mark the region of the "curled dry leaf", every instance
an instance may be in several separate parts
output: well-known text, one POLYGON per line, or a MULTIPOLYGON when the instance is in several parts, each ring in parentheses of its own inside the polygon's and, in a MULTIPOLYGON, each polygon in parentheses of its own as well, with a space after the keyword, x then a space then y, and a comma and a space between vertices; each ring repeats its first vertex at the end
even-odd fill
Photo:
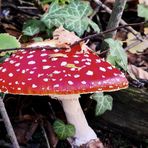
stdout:
POLYGON ((60 42, 58 43, 65 44, 63 43, 70 45, 76 42, 77 41, 79 41, 81 39, 77 36, 76 36, 74 32, 70 32, 62 27, 60 27, 54 31, 53 34, 53 38, 54 40, 58 40, 60 42))
POLYGON ((135 78, 148 80, 148 72, 143 70, 143 69, 135 66, 131 64, 129 65, 128 66, 128 70, 131 75, 132 73, 134 77, 135 75, 135 78))

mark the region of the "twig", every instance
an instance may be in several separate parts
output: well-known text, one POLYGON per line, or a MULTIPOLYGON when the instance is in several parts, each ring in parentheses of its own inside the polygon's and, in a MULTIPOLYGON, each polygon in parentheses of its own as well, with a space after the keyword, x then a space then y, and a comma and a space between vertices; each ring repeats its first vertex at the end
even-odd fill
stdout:
POLYGON ((83 41, 85 41, 89 39, 95 38, 96 37, 100 37, 98 36, 102 37, 106 34, 113 31, 123 28, 130 27, 128 26, 142 25, 148 23, 148 21, 144 21, 146 22, 136 23, 128 24, 113 28, 108 29, 108 30, 100 32, 101 33, 96 33, 83 38, 83 39, 80 40, 71 45, 72 46, 73 46, 83 41))
MULTIPOLYGON (((110 14, 112 13, 112 10, 104 4, 99 0, 94 0, 97 4, 101 6, 104 10, 110 14)), ((132 28, 133 27, 128 26, 128 28, 130 31, 131 32, 134 34, 138 34, 137 31, 132 28)), ((127 24, 122 18, 120 21, 121 26, 122 25, 127 25, 127 24)), ((140 40, 142 39, 137 35, 136 38, 140 40)))
POLYGON ((44 11, 41 3, 40 0, 33 0, 34 3, 37 8, 43 13, 44 13, 44 11))
MULTIPOLYGON (((142 41, 138 40, 139 41, 135 41, 135 42, 130 44, 130 45, 125 48, 125 52, 126 51, 140 44, 142 41)), ((145 38, 146 39, 148 39, 148 33, 145 38)))
POLYGON ((3 102, 2 98, 0 96, 0 111, 2 118, 3 118, 6 129, 11 141, 14 148, 20 148, 15 134, 12 126, 8 115, 3 102))
POLYGON ((47 148, 50 148, 50 144, 46 133, 45 128, 44 129, 42 122, 41 125, 40 125, 43 132, 43 134, 45 138, 47 146, 47 148))
POLYGON ((47 46, 49 47, 28 47, 24 48, 20 47, 21 48, 14 48, 4 49, 0 50, 0 54, 2 52, 12 51, 23 50, 31 50, 29 49, 34 50, 39 50, 44 49, 51 50, 58 49, 59 50, 64 49, 68 49, 70 48, 62 47, 61 48, 55 47, 51 47, 47 46))

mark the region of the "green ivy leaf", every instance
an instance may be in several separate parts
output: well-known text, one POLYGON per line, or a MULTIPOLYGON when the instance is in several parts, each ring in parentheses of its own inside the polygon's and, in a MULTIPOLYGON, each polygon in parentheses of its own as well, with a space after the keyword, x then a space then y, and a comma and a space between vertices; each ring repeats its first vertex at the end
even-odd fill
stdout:
POLYGON ((87 30, 87 28, 89 24, 88 19, 87 20, 89 14, 93 11, 92 10, 88 2, 80 1, 73 1, 73 2, 69 4, 63 13, 64 15, 65 20, 64 27, 69 30, 71 31, 75 31, 79 36, 82 36, 85 30, 87 30))
POLYGON ((109 53, 107 57, 107 61, 114 65, 114 66, 118 66, 120 68, 125 69, 123 70, 127 71, 127 55, 122 46, 121 42, 116 40, 111 39, 113 38, 111 38, 105 39, 105 42, 107 42, 110 48, 110 49, 109 53))
POLYGON ((90 25, 95 31, 99 32, 100 31, 98 25, 91 21, 88 17, 92 12, 92 10, 89 3, 86 1, 82 1, 74 0, 76 1, 71 1, 71 3, 67 5, 62 6, 57 3, 59 2, 56 2, 52 3, 50 8, 48 12, 43 15, 41 19, 49 29, 53 28, 55 26, 57 27, 62 26, 71 31, 73 31, 77 33, 77 35, 82 36, 83 34, 88 28, 90 25))
POLYGON ((99 33, 100 31, 100 29, 97 24, 90 19, 88 17, 88 21, 90 25, 93 29, 95 32, 99 33))
POLYGON ((17 38, 13 36, 6 33, 1 33, 0 36, 0 49, 4 49, 17 48, 21 47, 21 46, 20 42, 16 39, 17 38))
POLYGON ((148 21, 148 6, 147 6, 143 4, 138 4, 138 16, 140 17, 144 17, 146 21, 147 19, 148 21))
POLYGON ((39 32, 44 31, 45 31, 45 27, 44 23, 39 20, 33 19, 35 20, 28 20, 28 21, 24 23, 23 27, 23 31, 24 35, 32 36, 39 33, 39 32))
POLYGON ((56 120, 53 125, 54 130, 60 140, 63 140, 69 137, 70 137, 74 136, 75 132, 75 128, 72 124, 68 124, 66 125, 63 121, 59 120, 56 120))
POLYGON ((96 116, 101 115, 107 110, 112 110, 112 106, 113 98, 109 95, 103 95, 103 93, 94 93, 94 94, 90 96, 90 98, 95 100, 97 103, 95 111, 96 116))
POLYGON ((44 22, 48 29, 50 29, 54 27, 54 26, 58 27, 62 25, 63 27, 64 21, 62 12, 64 7, 65 6, 60 6, 57 1, 55 2, 53 2, 50 6, 50 7, 49 11, 42 16, 41 21, 44 22))

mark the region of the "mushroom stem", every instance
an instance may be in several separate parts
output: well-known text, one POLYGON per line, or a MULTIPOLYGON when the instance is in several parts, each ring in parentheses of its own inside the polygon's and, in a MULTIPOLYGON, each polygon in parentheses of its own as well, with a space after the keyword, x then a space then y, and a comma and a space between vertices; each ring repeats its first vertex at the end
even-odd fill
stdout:
POLYGON ((2 99, 0 96, 0 112, 5 125, 6 129, 11 141, 14 148, 20 148, 16 137, 11 123, 6 110, 2 99))
POLYGON ((89 141, 93 139, 97 139, 97 136, 93 130, 88 124, 82 109, 80 105, 79 100, 80 95, 66 95, 61 99, 60 99, 62 102, 63 107, 65 114, 67 118, 67 121, 75 126, 76 132, 74 137, 74 141, 72 141, 72 145, 80 146, 80 145, 88 143, 89 141))

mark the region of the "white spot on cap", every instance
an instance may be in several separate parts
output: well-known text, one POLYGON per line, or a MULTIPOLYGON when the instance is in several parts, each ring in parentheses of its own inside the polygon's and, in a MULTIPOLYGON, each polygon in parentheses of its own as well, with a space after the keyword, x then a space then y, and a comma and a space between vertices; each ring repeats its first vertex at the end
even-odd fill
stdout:
POLYGON ((56 84, 53 86, 54 88, 59 87, 59 84, 56 84))
POLYGON ((13 77, 13 73, 9 73, 9 77, 13 77))
POLYGON ((22 74, 23 74, 27 71, 24 70, 22 70, 22 74))
POLYGON ((101 88, 97 89, 100 91, 103 89, 101 88))
POLYGON ((61 66, 66 66, 67 64, 67 62, 63 61, 61 64, 61 66))
POLYGON ((44 68, 42 69, 48 69, 52 66, 46 65, 42 67, 44 68))
POLYGON ((47 60, 45 59, 43 59, 42 62, 47 62, 47 60))
POLYGON ((25 85, 25 82, 22 82, 22 85, 25 85))
POLYGON ((78 55, 74 55, 73 57, 78 58, 79 56, 78 55))
POLYGON ((86 83, 86 81, 81 81, 81 83, 85 85, 86 83))
POLYGON ((39 78, 45 74, 38 74, 37 78, 38 77, 39 78))
POLYGON ((102 74, 102 78, 105 78, 104 74, 103 76, 102 74))
POLYGON ((76 70, 76 68, 72 68, 69 70, 74 71, 76 70))
POLYGON ((48 82, 48 78, 44 78, 43 80, 44 82, 48 82))
POLYGON ((91 59, 87 58, 86 61, 91 62, 91 59))
POLYGON ((59 50, 57 49, 52 50, 55 52, 59 52, 59 50))
POLYGON ((71 85, 75 84, 71 81, 68 81, 69 86, 70 85, 71 85))
POLYGON ((16 67, 20 66, 20 63, 16 63, 15 66, 16 67))
POLYGON ((34 74, 34 71, 30 71, 30 74, 34 74))
POLYGON ((12 60, 10 60, 10 64, 13 64, 17 61, 12 60))
POLYGON ((86 57, 89 57, 89 55, 87 54, 83 55, 86 57))
POLYGON ((87 71, 86 75, 93 75, 93 71, 89 71, 91 70, 87 71))
POLYGON ((59 58, 51 58, 51 61, 55 61, 59 58))
POLYGON ((19 82, 17 81, 15 81, 15 84, 19 84, 19 82))
POLYGON ((79 64, 79 61, 74 61, 75 64, 79 64))
POLYGON ((30 51, 29 54, 31 54, 35 53, 35 51, 30 51))
POLYGON ((40 50, 42 51, 46 51, 45 47, 44 49, 40 50))
POLYGON ((111 70, 112 70, 112 67, 110 66, 106 67, 111 70))
POLYGON ((19 59, 23 59, 23 56, 22 56, 20 57, 19 58, 19 59))
POLYGON ((31 65, 37 63, 34 61, 29 61, 28 64, 31 65))
POLYGON ((102 61, 100 59, 96 59, 96 63, 100 63, 102 61))
POLYGON ((102 67, 99 68, 99 69, 104 72, 106 72, 106 69, 102 67))
POLYGON ((118 74, 116 73, 114 73, 114 76, 118 76, 118 74))
POLYGON ((86 65, 91 65, 91 63, 89 62, 85 62, 86 65))
POLYGON ((1 72, 6 72, 6 68, 5 68, 1 70, 3 71, 1 72))
POLYGON ((36 88, 37 86, 38 85, 32 84, 32 88, 36 88))
POLYGON ((17 87, 17 90, 21 90, 20 86, 18 89, 17 87))
POLYGON ((113 88, 113 86, 109 86, 109 88, 113 88))
POLYGON ((62 72, 56 70, 52 72, 54 73, 52 74, 58 74, 62 72))
POLYGON ((79 78, 81 76, 79 74, 75 74, 74 77, 75 78, 79 78))
POLYGON ((10 83, 7 84, 12 85, 11 81, 10 83))
POLYGON ((52 79, 52 81, 56 81, 56 79, 52 79))
POLYGON ((33 78, 28 78, 29 81, 33 80, 31 79, 33 78))
POLYGON ((35 55, 30 55, 28 56, 27 57, 27 58, 31 58, 35 55))
POLYGON ((41 56, 42 57, 47 56, 47 54, 46 53, 42 53, 41 56))

